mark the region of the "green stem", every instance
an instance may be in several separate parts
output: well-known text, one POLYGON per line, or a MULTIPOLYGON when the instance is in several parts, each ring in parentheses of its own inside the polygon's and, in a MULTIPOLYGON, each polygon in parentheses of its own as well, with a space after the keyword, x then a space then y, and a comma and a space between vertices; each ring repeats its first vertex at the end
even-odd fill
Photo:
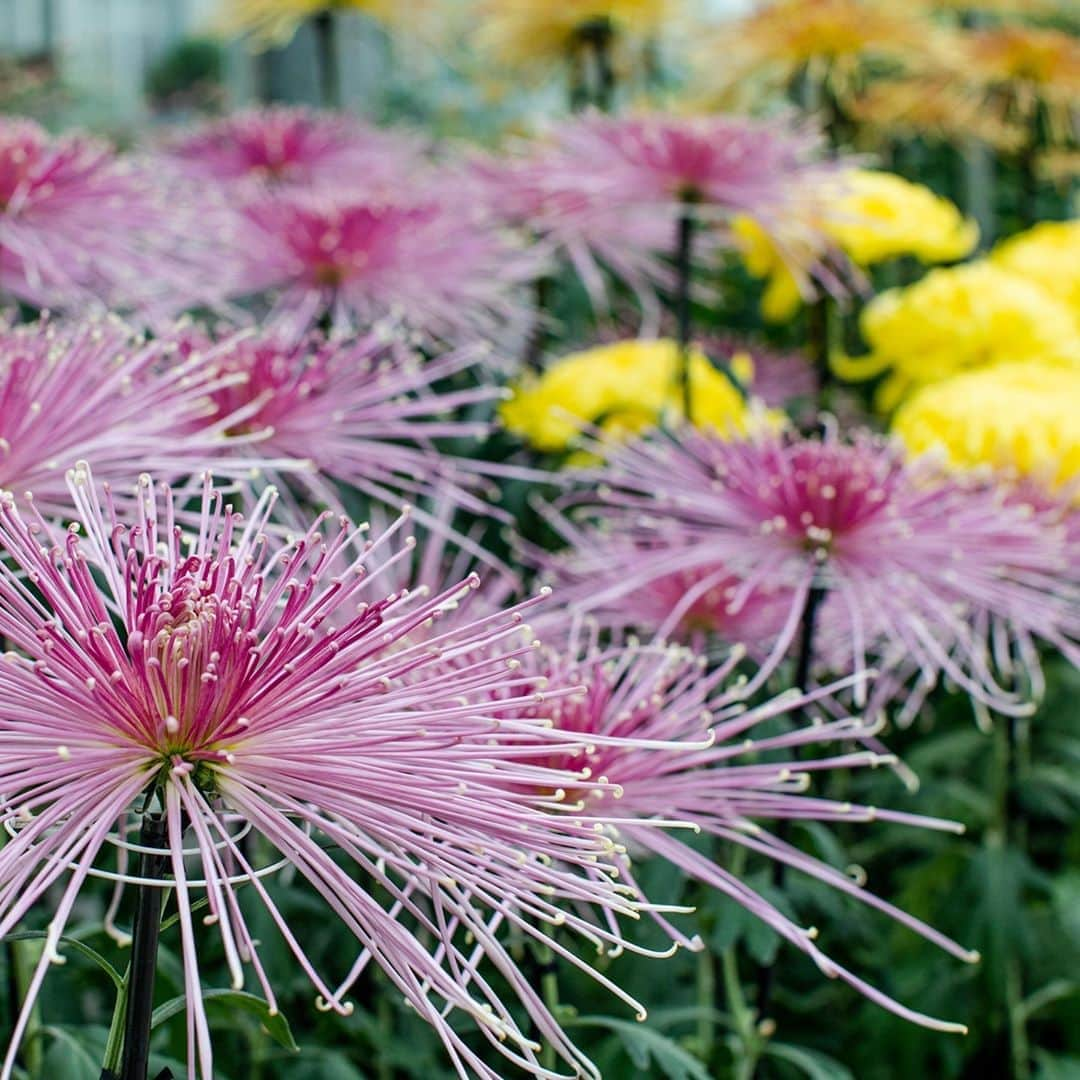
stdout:
MULTIPOLYGON (((554 957, 550 950, 545 949, 545 954, 542 959, 541 992, 545 1005, 552 1014, 556 1015, 559 1005, 559 996, 557 976, 554 963, 554 957)), ((549 1042, 545 1042, 541 1052, 541 1066, 553 1072, 557 1064, 554 1046, 549 1042)))
POLYGON ((716 986, 714 959, 707 949, 703 949, 698 953, 696 967, 696 983, 699 1018, 697 1022, 697 1039, 700 1057, 707 1065, 711 1062, 715 1052, 716 1032, 715 1010, 716 986))
POLYGON ((130 976, 130 963, 125 973, 123 984, 118 989, 104 1054, 102 1076, 102 1080, 109 1080, 117 1076, 120 1066, 123 1043, 124 1021, 126 1010, 128 980, 130 976))
POLYGON ((753 1080, 764 1046, 764 1041, 757 1028, 755 1014, 748 1004, 741 985, 735 948, 731 946, 722 952, 721 965, 725 995, 736 1033, 734 1072, 735 1080, 753 1080))
MULTIPOLYGON (((8 941, 10 959, 13 971, 12 982, 15 998, 12 1004, 13 1013, 16 1017, 26 996, 44 944, 36 940, 8 941)), ((39 1000, 32 1007, 24 1036, 22 1056, 29 1076, 36 1077, 41 1075, 42 1063, 42 1040, 38 1037, 42 1026, 39 1000)))

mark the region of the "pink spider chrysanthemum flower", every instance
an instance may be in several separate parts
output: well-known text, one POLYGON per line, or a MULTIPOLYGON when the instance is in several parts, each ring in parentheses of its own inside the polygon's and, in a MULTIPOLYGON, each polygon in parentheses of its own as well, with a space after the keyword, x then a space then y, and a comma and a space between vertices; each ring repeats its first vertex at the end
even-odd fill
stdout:
POLYGON ((252 196, 277 187, 308 187, 314 184, 360 186, 366 191, 393 191, 403 183, 413 182, 425 166, 423 141, 376 128, 351 117, 294 107, 280 106, 240 111, 169 139, 163 153, 186 175, 198 181, 214 181, 227 185, 231 193, 252 196))
POLYGON ((56 546, 43 546, 48 529, 32 507, 22 512, 9 493, 0 500, 0 629, 10 648, 0 669, 0 821, 11 835, 0 851, 0 937, 52 896, 47 939, 0 1075, 10 1078, 16 1049, 77 897, 100 871, 127 878, 125 833, 152 818, 179 918, 188 1014, 188 1072, 210 1080, 214 1063, 198 973, 201 936, 216 933, 237 988, 249 967, 272 1009, 274 990, 237 893, 261 903, 327 1008, 347 1013, 346 989, 365 965, 374 961, 418 1014, 437 1030, 460 1076, 499 1077, 459 1027, 469 1017, 492 1048, 529 1073, 552 1078, 515 1016, 519 1008, 577 1074, 599 1075, 567 1038, 514 962, 503 939, 506 931, 535 939, 641 1008, 552 934, 554 926, 581 933, 599 948, 625 946, 621 935, 580 912, 592 906, 611 919, 640 910, 617 879, 615 844, 590 820, 574 815, 544 793, 581 785, 584 774, 550 764, 561 754, 572 760, 584 741, 540 716, 546 695, 519 661, 533 646, 519 643, 522 607, 454 620, 444 633, 409 634, 465 601, 476 579, 418 599, 382 590, 379 572, 404 518, 373 543, 362 543, 344 518, 321 534, 326 515, 299 538, 279 546, 264 534, 274 497, 265 493, 246 521, 205 481, 200 519, 190 535, 177 527, 173 493, 143 476, 131 521, 119 520, 110 494, 80 464, 70 478, 79 521, 56 546), (237 834, 255 829, 356 939, 359 958, 342 984, 319 975, 262 881, 279 864, 257 865, 237 834), (197 926, 192 911, 195 891, 205 894, 210 914, 197 926), (526 691, 537 714, 518 716, 526 691), (497 970, 507 1002, 487 976, 497 970))
POLYGON ((529 144, 516 155, 472 160, 466 175, 470 184, 479 184, 494 215, 511 227, 524 229, 555 256, 566 260, 584 286, 595 310, 606 311, 609 303, 608 275, 628 285, 647 314, 659 315, 658 289, 670 289, 674 277, 664 258, 670 252, 675 225, 674 217, 646 206, 629 207, 611 193, 606 177, 592 175, 587 168, 568 169, 559 151, 547 143, 529 144))
POLYGON ((426 339, 453 344, 496 338, 524 329, 529 315, 519 294, 521 285, 535 276, 538 260, 515 244, 475 206, 466 206, 463 197, 417 199, 407 193, 398 201, 341 191, 281 192, 248 205, 244 211, 250 261, 236 294, 273 293, 275 301, 271 320, 293 336, 322 318, 340 333, 379 321, 390 321, 426 339))
MULTIPOLYGON (((840 670, 908 671, 913 677, 892 688, 907 693, 908 715, 943 676, 967 692, 978 706, 1013 714, 1031 711, 1023 686, 1002 687, 1000 675, 1008 667, 1010 684, 1026 672, 1029 685, 1038 685, 1038 641, 1046 642, 1080 663, 1080 584, 1060 516, 1014 499, 1001 486, 944 475, 932 461, 908 461, 896 445, 863 434, 846 443, 830 430, 823 439, 766 435, 750 441, 723 440, 704 432, 686 429, 606 450, 607 464, 583 478, 598 494, 569 497, 583 517, 569 562, 580 579, 592 574, 591 595, 580 596, 585 607, 621 599, 628 615, 636 592, 673 573, 730 575, 740 582, 729 597, 728 610, 737 612, 762 589, 787 590, 786 613, 761 672, 766 673, 818 630, 807 668, 830 661, 840 670), (607 550, 613 536, 617 560, 607 550)), ((856 685, 856 704, 865 704, 866 686, 856 685)))
MULTIPOLYGON (((778 728, 767 722, 807 703, 797 692, 789 692, 758 706, 747 709, 743 683, 730 677, 742 654, 737 650, 711 672, 696 654, 683 648, 631 643, 600 646, 592 630, 564 631, 562 649, 550 648, 560 640, 556 634, 529 658, 533 669, 544 674, 550 687, 581 688, 555 702, 550 712, 560 731, 593 738, 592 746, 551 762, 602 780, 594 790, 588 782, 562 794, 565 799, 599 815, 618 809, 618 833, 635 860, 656 856, 735 901, 808 956, 826 976, 841 978, 873 1001, 901 1017, 938 1030, 963 1031, 963 1027, 909 1009, 831 959, 816 943, 816 931, 798 925, 721 863, 685 844, 674 831, 659 831, 646 824, 652 819, 676 820, 806 874, 882 912, 965 962, 978 960, 976 955, 859 885, 843 873, 770 833, 764 823, 804 820, 828 823, 887 821, 962 833, 962 827, 947 821, 819 798, 808 791, 813 776, 891 763, 890 757, 845 748, 873 733, 863 721, 850 718, 778 728), (618 802, 612 807, 609 784, 617 786, 618 802), (694 752, 671 751, 697 744, 694 752)), ((694 945, 661 916, 654 916, 678 944, 694 945)), ((634 880, 629 854, 623 877, 634 880)))
MULTIPOLYGON (((87 317, 70 323, 49 319, 10 328, 0 322, 0 489, 32 493, 44 516, 65 518, 72 508, 65 475, 77 460, 93 456, 103 480, 123 481, 130 477, 133 459, 167 480, 178 480, 212 466, 223 474, 243 476, 266 459, 251 436, 235 430, 236 420, 214 405, 214 398, 228 393, 235 376, 217 369, 213 354, 182 357, 170 336, 147 340, 115 316, 87 317)), ((280 459, 265 464, 290 471, 300 463, 280 459)))
POLYGON ((554 133, 555 150, 549 164, 549 183, 585 179, 595 189, 602 187, 608 198, 622 207, 644 207, 669 215, 672 224, 680 211, 690 206, 701 219, 725 222, 733 214, 749 214, 768 228, 791 212, 835 167, 822 162, 823 141, 813 129, 775 120, 764 121, 729 115, 679 117, 658 113, 648 113, 622 118, 592 115, 567 123, 554 133))
MULTIPOLYGON (((82 135, 51 136, 32 121, 0 117, 0 301, 10 296, 33 306, 72 310, 108 307, 133 311, 155 318, 220 299, 214 284, 219 278, 224 252, 212 254, 189 207, 153 170, 138 162, 118 157, 109 145, 82 135)), ((209 202, 200 225, 208 229, 209 202)))
MULTIPOLYGON (((462 415, 474 407, 501 397, 503 392, 487 378, 469 378, 455 388, 453 381, 474 372, 489 354, 483 347, 465 348, 425 361, 400 342, 388 341, 376 333, 344 343, 313 334, 296 344, 266 333, 234 336, 216 347, 193 336, 186 347, 208 349, 223 384, 212 395, 211 423, 229 422, 229 432, 249 435, 266 458, 309 461, 312 468, 281 477, 266 469, 271 482, 336 510, 341 506, 340 486, 357 490, 370 503, 398 508, 404 497, 410 500, 438 494, 477 514, 490 515, 497 492, 471 461, 439 450, 440 440, 474 440, 490 434, 491 422, 462 415), (434 388, 441 383, 450 387, 439 392, 434 388)), ((431 520, 427 512, 416 507, 413 514, 426 523, 431 520)), ((482 547, 469 543, 481 555, 482 547)))

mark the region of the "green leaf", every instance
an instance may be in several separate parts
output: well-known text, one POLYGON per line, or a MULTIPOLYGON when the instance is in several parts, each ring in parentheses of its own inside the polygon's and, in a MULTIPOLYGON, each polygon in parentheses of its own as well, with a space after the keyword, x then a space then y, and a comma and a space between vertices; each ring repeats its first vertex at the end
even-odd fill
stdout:
POLYGON ((653 1062, 669 1080, 711 1080, 710 1075, 701 1062, 673 1040, 644 1025, 607 1017, 582 1017, 568 1022, 563 1026, 592 1027, 605 1027, 618 1036, 627 1055, 638 1070, 645 1070, 653 1062))
MULTIPOLYGON (((95 950, 81 941, 74 938, 64 936, 59 939, 59 945, 69 948, 92 960, 96 964, 108 975, 118 990, 123 984, 123 976, 111 963, 95 950)), ((43 931, 22 931, 7 936, 1 941, 43 940, 47 937, 47 933, 43 931)))
POLYGON ((47 1026, 41 1029, 42 1033, 53 1040, 44 1056, 41 1071, 43 1077, 62 1077, 66 1080, 98 1080, 101 1072, 100 1056, 90 1049, 71 1032, 59 1027, 47 1026))
MULTIPOLYGON (((271 1037, 287 1050, 294 1051, 299 1049, 294 1039, 288 1022, 282 1014, 271 1011, 268 1003, 263 999, 246 992, 228 989, 210 989, 204 991, 202 996, 205 1003, 243 1011, 256 1017, 271 1037)), ((179 995, 164 1003, 154 1010, 151 1022, 153 1029, 186 1009, 186 995, 179 995)))
POLYGON ((772 1042, 767 1045, 764 1051, 765 1056, 773 1056, 786 1061, 798 1068, 811 1080, 854 1080, 853 1074, 843 1065, 832 1058, 818 1051, 783 1043, 772 1042))

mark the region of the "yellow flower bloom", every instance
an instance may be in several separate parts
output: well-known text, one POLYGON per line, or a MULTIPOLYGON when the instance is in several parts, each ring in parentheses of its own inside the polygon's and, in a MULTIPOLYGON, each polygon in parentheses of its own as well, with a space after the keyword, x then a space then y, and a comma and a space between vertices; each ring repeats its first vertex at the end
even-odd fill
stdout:
POLYGON ((389 21, 396 16, 403 14, 403 8, 411 9, 416 0, 405 0, 404 4, 395 0, 228 0, 221 22, 222 28, 226 33, 251 35, 257 42, 268 45, 279 46, 288 42, 305 19, 333 10, 362 12, 382 21, 389 21))
POLYGON ((969 254, 978 243, 978 228, 974 222, 964 218, 954 204, 923 186, 886 172, 857 169, 844 174, 844 189, 824 223, 826 232, 857 265, 866 267, 899 256, 910 255, 927 264, 957 260, 969 254))
POLYGON ((1042 104, 1051 142, 1065 142, 1077 136, 1075 115, 1076 103, 1080 96, 1080 39, 1064 31, 1011 24, 966 33, 957 58, 957 78, 982 87, 989 107, 998 109, 1000 115, 1031 123, 1037 119, 1037 109, 1042 104))
POLYGON ((785 92, 804 70, 815 84, 825 83, 838 99, 846 102, 865 65, 882 61, 921 66, 927 54, 937 49, 938 34, 931 23, 905 9, 903 4, 870 0, 775 0, 739 19, 727 21, 703 41, 698 51, 699 79, 716 100, 757 95, 762 83, 785 92))
POLYGON ((1066 222, 1044 222, 998 245, 990 255, 993 263, 1043 287, 1046 291, 1070 306, 1076 318, 1080 322, 1080 219, 1066 222))
POLYGON ((656 33, 672 13, 675 0, 479 0, 476 13, 478 43, 504 64, 517 68, 569 57, 580 43, 582 33, 592 26, 606 25, 616 36, 628 33, 644 37, 656 33))
MULTIPOLYGON (((513 397, 502 405, 501 418, 506 427, 542 451, 561 451, 570 448, 578 438, 582 424, 592 424, 619 439, 657 424, 665 415, 681 416, 681 397, 676 376, 680 359, 675 341, 665 340, 630 340, 594 348, 562 357, 541 375, 525 378, 514 390, 513 397)), ((720 431, 745 432, 754 414, 737 387, 696 348, 690 356, 690 381, 694 423, 720 431)))
POLYGON ((951 464, 961 469, 988 466, 1040 481, 1052 487, 1080 479, 1080 368, 1035 362, 1026 364, 1008 364, 958 375, 918 391, 897 411, 892 429, 913 452, 942 451, 951 464))
POLYGON ((968 369, 1008 362, 1046 361, 1080 365, 1080 325, 1068 307, 1038 285, 984 260, 951 268, 933 270, 913 286, 882 292, 864 308, 859 325, 872 352, 865 356, 852 358, 834 357, 832 367, 840 377, 856 381, 890 372, 879 392, 878 405, 889 412, 913 389, 968 369))
MULTIPOLYGON (((953 204, 924 187, 887 172, 857 169, 845 172, 837 185, 822 193, 817 211, 808 211, 814 226, 855 264, 863 267, 908 254, 926 264, 959 259, 970 253, 978 241, 977 224, 964 218, 953 204)), ((801 300, 798 276, 792 262, 790 246, 785 252, 759 224, 743 216, 734 222, 735 237, 749 274, 767 281, 761 309, 766 319, 779 322, 793 317, 801 300)))

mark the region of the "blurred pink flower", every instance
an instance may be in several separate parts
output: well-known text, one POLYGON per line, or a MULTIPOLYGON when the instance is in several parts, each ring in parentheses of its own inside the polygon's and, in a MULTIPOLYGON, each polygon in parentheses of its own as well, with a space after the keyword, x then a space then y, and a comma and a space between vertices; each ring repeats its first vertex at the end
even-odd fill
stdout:
POLYGON ((226 219, 215 216, 210 202, 204 203, 200 220, 157 171, 134 160, 118 157, 107 144, 81 135, 50 136, 32 121, 0 117, 0 300, 5 293, 32 306, 74 310, 114 308, 155 320, 196 306, 218 304, 222 295, 217 283, 230 277, 228 247, 208 235, 226 219))
POLYGON ((397 202, 339 191, 280 192, 245 207, 248 262, 244 278, 233 287, 236 294, 275 293, 271 322, 292 337, 322 319, 342 335, 379 322, 398 326, 427 340, 453 344, 502 339, 523 333, 529 312, 520 296, 521 286, 537 274, 539 260, 493 226, 476 205, 470 210, 458 195, 440 201, 429 196, 418 200, 406 191, 397 202))
MULTIPOLYGON (((1074 663, 1080 663, 1080 583, 1059 515, 1013 499, 1001 486, 944 475, 932 461, 908 462, 898 447, 863 433, 844 443, 833 433, 811 439, 767 435, 751 441, 727 441, 701 431, 684 430, 605 449, 607 464, 581 476, 590 492, 574 496, 573 553, 565 558, 579 580, 592 580, 575 598, 584 608, 616 606, 633 623, 635 595, 674 574, 729 576, 739 582, 726 596, 728 613, 736 614, 762 594, 785 596, 786 612, 757 680, 788 655, 816 593, 825 595, 812 658, 837 670, 913 674, 898 684, 888 678, 879 682, 877 706, 883 686, 905 699, 908 716, 942 676, 951 679, 981 707, 1018 715, 1032 708, 1017 674, 1026 674, 1027 687, 1039 685, 1037 641, 1058 647, 1074 663)), ((858 683, 855 701, 861 707, 866 699, 866 684, 858 683)))
POLYGON ((413 183, 425 167, 423 139, 376 128, 353 117, 294 107, 279 106, 238 111, 224 118, 204 123, 169 140, 163 147, 164 156, 176 164, 184 174, 197 181, 217 181, 228 186, 232 197, 254 196, 276 187, 309 188, 314 185, 392 192, 404 184, 413 183))

